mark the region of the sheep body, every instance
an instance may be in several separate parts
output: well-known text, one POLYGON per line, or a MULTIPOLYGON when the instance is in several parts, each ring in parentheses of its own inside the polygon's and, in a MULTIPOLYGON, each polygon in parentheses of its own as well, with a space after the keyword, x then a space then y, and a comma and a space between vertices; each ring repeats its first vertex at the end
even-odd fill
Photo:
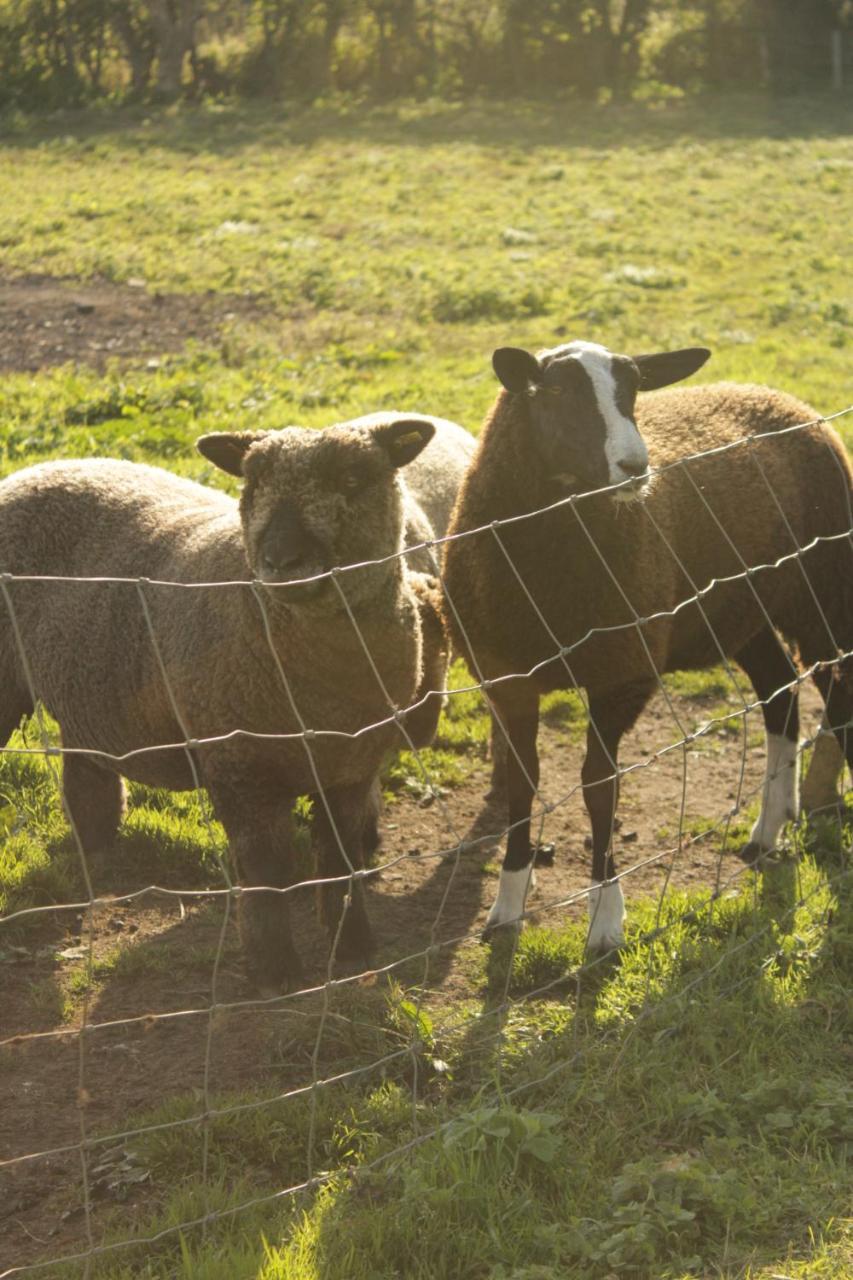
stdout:
MULTIPOLYGON (((585 687, 592 715, 582 782, 593 829, 592 947, 619 945, 623 910, 611 849, 617 791, 616 748, 666 671, 715 665, 724 655, 742 662, 764 704, 768 738, 768 774, 761 814, 751 837, 755 854, 771 847, 783 822, 796 812, 796 697, 785 688, 796 674, 773 629, 795 642, 805 663, 830 662, 853 647, 853 613, 849 591, 851 473, 840 439, 823 423, 789 431, 819 417, 808 405, 778 391, 730 384, 650 392, 636 402, 636 422, 656 473, 645 500, 616 504, 610 491, 565 497, 564 474, 545 464, 535 430, 536 394, 546 395, 559 376, 544 359, 540 384, 525 392, 502 391, 488 417, 451 522, 444 572, 448 624, 455 642, 484 680, 509 735, 509 834, 500 891, 489 923, 503 923, 519 915, 531 874, 530 808, 539 776, 535 745, 539 694, 558 687, 585 687)), ((840 724, 846 696, 823 669, 816 677, 824 697, 834 696, 835 724, 840 724)), ((574 352, 558 348, 567 368, 574 352)), ((569 440, 575 422, 566 418, 565 435, 569 440)), ((569 449, 552 438, 549 449, 569 449)))
MULTIPOLYGON (((653 676, 655 671, 706 666, 735 651, 765 619, 751 585, 772 617, 782 608, 784 621, 795 622, 799 609, 814 610, 814 601, 797 559, 744 580, 743 567, 770 564, 799 546, 846 529, 849 466, 839 438, 826 426, 751 441, 748 451, 736 442, 757 433, 773 433, 818 418, 814 410, 789 396, 762 388, 727 384, 648 393, 638 402, 637 421, 658 474, 646 500, 614 508, 609 494, 588 497, 498 529, 498 536, 560 644, 572 648, 565 657, 577 684, 595 692, 619 685, 626 670, 653 676), (702 601, 636 627, 629 624, 673 609, 715 580, 729 577, 739 580, 718 583, 702 601), (732 468, 749 468, 749 503, 732 468), (821 487, 836 500, 816 506, 810 495, 821 487), (734 450, 681 461, 730 443, 734 450)), ((447 583, 480 668, 488 678, 526 672, 546 662, 533 678, 540 691, 565 686, 566 667, 507 562, 497 538, 489 533, 448 546, 447 583)), ((450 534, 546 507, 562 497, 545 475, 531 474, 522 427, 509 428, 506 417, 524 411, 503 392, 461 493, 450 534)), ((820 546, 805 558, 810 578, 835 556, 820 546)), ((822 596, 840 594, 824 582, 822 596)))
MULTIPOLYGON (((412 702, 421 672, 419 594, 402 561, 403 495, 396 469, 422 449, 433 433, 430 424, 417 419, 359 428, 346 424, 315 434, 296 430, 203 438, 200 448, 246 479, 241 501, 152 467, 109 460, 46 463, 14 474, 0 485, 0 571, 27 663, 20 653, 9 609, 0 610, 0 742, 4 742, 36 696, 59 722, 65 749, 63 798, 85 847, 92 847, 113 833, 122 809, 120 776, 173 790, 205 785, 229 837, 242 884, 282 887, 288 883, 289 808, 298 793, 323 792, 318 814, 321 871, 337 877, 360 865, 364 803, 385 752, 402 741, 391 713, 412 702), (331 564, 379 561, 335 576, 362 634, 357 635, 332 581, 321 592, 287 585, 287 578, 310 576, 313 568, 254 585, 265 550, 286 557, 290 544, 323 550, 331 564), (337 483, 354 475, 361 489, 350 501, 337 483), (67 582, 20 581, 27 574, 75 579, 67 582), (104 583, 85 579, 114 577, 136 581, 104 583)), ((286 921, 286 895, 243 895, 244 935, 260 985, 274 987, 299 973, 286 921)), ((341 954, 365 954, 371 941, 359 891, 340 931, 341 954)), ((340 882, 327 892, 326 923, 334 936, 344 899, 340 882)))
MULTIPOLYGON (((258 734, 299 733, 299 723, 285 691, 264 627, 262 608, 249 586, 221 587, 220 582, 246 583, 250 579, 234 498, 141 464, 93 460, 47 464, 13 475, 2 487, 0 550, 4 570, 15 575, 39 573, 75 579, 125 577, 154 580, 141 588, 180 719, 164 681, 136 583, 11 583, 9 587, 36 692, 62 726, 65 747, 91 747, 116 756, 143 750, 121 765, 126 778, 175 790, 194 785, 184 750, 150 752, 157 744, 218 737, 241 729, 258 734), (183 588, 156 582, 216 584, 183 588), (45 507, 51 511, 49 528, 44 527, 45 507)), ((388 715, 389 709, 352 628, 336 628, 287 608, 285 672, 299 672, 294 700, 306 726, 350 734, 388 715), (346 694, 325 676, 352 662, 346 694)), ((405 707, 414 691, 413 676, 419 668, 412 593, 391 591, 379 626, 364 618, 361 625, 394 703, 405 707), (385 626, 394 630, 394 644, 381 643, 385 626)), ((347 743, 322 737, 315 742, 316 757, 343 783, 363 774, 363 763, 347 743)), ((300 739, 275 743, 274 751, 295 787, 309 789, 313 777, 300 739)), ((203 748, 206 758, 229 757, 235 748, 228 742, 203 748)), ((281 624, 279 603, 271 591, 264 605, 273 624, 281 624)), ((387 728, 375 735, 387 745, 395 733, 387 728)))

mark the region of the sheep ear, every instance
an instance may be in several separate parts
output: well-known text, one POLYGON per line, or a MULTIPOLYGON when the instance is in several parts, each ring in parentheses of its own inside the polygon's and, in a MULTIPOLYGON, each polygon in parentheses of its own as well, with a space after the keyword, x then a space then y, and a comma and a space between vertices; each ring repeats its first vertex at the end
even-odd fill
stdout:
POLYGON ((709 349, 698 347, 662 353, 637 355, 632 357, 641 375, 640 390, 650 390, 666 386, 686 378, 698 370, 712 354, 709 349))
POLYGON ((240 477, 244 474, 242 468, 245 454, 252 445, 263 438, 268 433, 247 431, 234 433, 210 433, 199 438, 196 442, 196 446, 200 453, 216 466, 229 474, 240 477))
POLYGON ((426 418, 401 418, 374 428, 374 436, 379 444, 385 449, 394 467, 402 467, 415 459, 431 440, 435 432, 435 425, 426 418))
POLYGON ((535 356, 523 349, 511 347, 503 347, 495 350, 492 359, 494 372, 504 387, 511 392, 519 394, 527 392, 530 383, 539 384, 542 379, 542 369, 535 356))

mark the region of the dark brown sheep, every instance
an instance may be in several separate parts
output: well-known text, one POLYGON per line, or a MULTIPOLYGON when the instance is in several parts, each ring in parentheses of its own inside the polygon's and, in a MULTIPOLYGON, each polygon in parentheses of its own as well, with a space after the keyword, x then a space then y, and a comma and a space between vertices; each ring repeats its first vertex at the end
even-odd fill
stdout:
POLYGON ((702 349, 630 358, 587 343, 570 343, 537 356, 509 347, 495 352, 494 367, 504 387, 488 416, 453 516, 445 561, 446 617, 454 640, 483 681, 508 733, 509 834, 500 887, 488 925, 520 918, 533 866, 529 822, 539 772, 536 745, 539 695, 551 689, 577 686, 586 689, 591 719, 582 782, 593 834, 590 949, 606 949, 622 942, 624 907, 611 847, 618 792, 617 747, 667 670, 701 668, 732 657, 746 670, 762 702, 767 736, 767 774, 761 810, 745 855, 750 861, 775 845, 784 822, 797 814, 797 670, 777 631, 797 647, 803 664, 824 663, 814 674, 834 727, 846 724, 853 710, 846 681, 833 681, 832 663, 853 648, 850 467, 838 438, 809 406, 775 390, 732 384, 654 391, 695 371, 709 355, 702 349))
MULTIPOLYGON (((85 851, 112 841, 124 809, 123 777, 176 790, 204 785, 227 834, 240 885, 281 890, 291 882, 290 815, 295 796, 317 794, 315 830, 320 875, 327 879, 322 910, 339 958, 363 959, 372 947, 361 882, 347 877, 362 868, 365 805, 387 749, 404 744, 394 712, 411 704, 422 672, 421 617, 436 616, 429 580, 413 578, 400 555, 405 517, 400 472, 433 438, 434 424, 423 418, 393 418, 371 426, 210 435, 198 442, 207 459, 244 481, 240 501, 155 468, 110 460, 47 463, 15 473, 0 484, 0 571, 7 575, 0 611, 0 746, 38 698, 59 722, 64 746, 64 805, 85 851), (25 581, 19 575, 48 575, 63 581, 25 581)), ((288 924, 288 893, 255 891, 241 895, 241 924, 250 967, 262 990, 275 990, 300 974, 288 924)))

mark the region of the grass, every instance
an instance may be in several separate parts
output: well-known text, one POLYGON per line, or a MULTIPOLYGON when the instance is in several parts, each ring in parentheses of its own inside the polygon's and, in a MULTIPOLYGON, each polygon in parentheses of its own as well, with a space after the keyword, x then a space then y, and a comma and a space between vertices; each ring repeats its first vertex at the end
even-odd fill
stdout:
MULTIPOLYGON (((416 1100, 405 1072, 377 1083, 349 1081, 285 1100, 235 1094, 216 1099, 208 1129, 208 1179, 203 1186, 198 1102, 173 1100, 141 1119, 148 1124, 186 1123, 131 1140, 135 1161, 150 1172, 158 1209, 136 1228, 141 1236, 168 1231, 155 1245, 136 1245, 96 1264, 94 1275, 275 1280, 378 1280, 446 1276, 605 1280, 614 1274, 673 1280, 699 1275, 761 1279, 779 1273, 811 1280, 846 1274, 853 1256, 841 1219, 848 1201, 845 1167, 851 1096, 845 1053, 847 1006, 845 987, 851 947, 849 867, 815 834, 797 874, 769 872, 746 893, 715 902, 696 894, 669 899, 662 935, 643 941, 654 920, 654 906, 637 910, 633 938, 619 963, 580 970, 582 927, 527 931, 510 965, 510 1004, 478 1004, 445 1025, 428 1015, 415 1022, 415 1005, 399 992, 373 993, 344 1007, 328 1053, 347 1044, 346 1021, 369 1027, 372 1056, 416 1040, 428 1058, 441 1051, 441 1074, 425 1075, 416 1100), (300 1184, 307 1167, 323 1171, 323 1183, 312 1196, 274 1199, 277 1190, 300 1184), (213 1211, 206 1238, 175 1227, 213 1211), (258 1201, 235 1219, 216 1216, 245 1201, 258 1201), (572 994, 548 986, 562 972, 572 994), (520 998, 532 978, 546 990, 520 998)), ((114 1239, 132 1240, 121 1218, 114 1239)))
MULTIPOLYGON (((0 209, 3 271, 145 284, 149 291, 253 295, 253 319, 230 322, 209 346, 189 346, 147 366, 113 363, 102 373, 72 366, 0 377, 0 475, 42 458, 104 454, 158 463, 211 484, 233 485, 192 450, 204 431, 323 424, 387 406, 441 413, 476 430, 495 393, 488 357, 497 344, 540 346, 577 336, 630 352, 701 343, 714 351, 697 381, 729 378, 779 384, 828 413, 846 405, 853 298, 848 291, 846 189, 853 160, 847 102, 839 96, 780 101, 758 99, 622 108, 426 104, 300 111, 219 104, 193 109, 86 113, 6 120, 0 179, 16 196, 0 209)), ((850 1199, 845 1162, 845 988, 850 966, 849 828, 813 827, 799 871, 784 863, 711 904, 706 892, 631 905, 629 945, 620 962, 582 971, 582 927, 534 928, 475 953, 462 990, 421 992, 377 985, 330 992, 318 1049, 318 1007, 309 1001, 276 1022, 267 1087, 219 1095, 205 1123, 196 1096, 171 1097, 127 1126, 182 1123, 132 1140, 134 1156, 151 1175, 140 1209, 113 1221, 113 1239, 164 1235, 97 1261, 95 1276, 196 1280, 420 1280, 607 1280, 611 1277, 834 1280, 853 1271, 853 1251, 841 1221, 850 1199), (302 1071, 315 1053, 320 1077, 382 1063, 359 1077, 284 1099, 276 1083, 302 1071), (281 1197, 311 1169, 325 1178, 312 1192, 281 1197), (206 1233, 181 1227, 205 1217, 206 1233)), ((77 898, 82 880, 48 761, 34 754, 0 756, 0 911, 77 898)), ((107 887, 219 885, 223 837, 201 799, 135 787, 117 854, 95 874, 107 887)), ((116 946, 60 983, 39 979, 30 991, 34 1023, 63 1022, 95 985, 211 967, 211 956, 168 946, 116 946)), ((485 755, 489 717, 458 666, 435 746, 421 756, 434 785, 458 784, 485 755)), ((717 671, 669 675, 667 689, 690 702, 694 728, 739 708, 729 677, 717 671)), ((543 720, 573 742, 583 734, 584 714, 576 694, 554 694, 543 704, 543 720)), ((387 790, 426 794, 419 762, 403 753, 388 767, 387 790)), ((732 719, 698 742, 732 751, 732 719)), ((692 818, 691 832, 711 831, 719 814, 692 818)))
POLYGON ((312 425, 386 406, 433 410, 476 429, 494 392, 487 356, 500 343, 540 345, 571 336, 593 338, 625 351, 704 342, 715 356, 698 378, 773 381, 830 412, 843 406, 853 302, 846 291, 845 182, 851 161, 846 101, 828 97, 770 104, 764 99, 614 111, 430 106, 298 113, 234 106, 23 121, 7 135, 0 175, 17 193, 0 212, 5 270, 123 281, 140 278, 150 290, 253 293, 282 316, 276 328, 232 326, 213 352, 197 352, 154 370, 116 370, 104 379, 71 371, 5 381, 7 466, 53 451, 91 452, 106 447, 204 472, 189 452, 193 435, 222 426, 312 425), (514 245, 511 229, 529 232, 531 241, 514 245))

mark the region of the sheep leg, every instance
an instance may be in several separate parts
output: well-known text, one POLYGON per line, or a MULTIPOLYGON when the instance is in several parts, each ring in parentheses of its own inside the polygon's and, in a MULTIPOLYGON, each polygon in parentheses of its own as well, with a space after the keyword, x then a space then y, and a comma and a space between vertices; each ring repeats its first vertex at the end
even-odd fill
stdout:
POLYGON ((364 867, 364 836, 374 808, 375 789, 371 782, 329 789, 315 801, 314 831, 318 874, 325 882, 320 887, 320 913, 336 961, 364 965, 369 962, 374 950, 373 938, 366 908, 362 878, 350 878, 352 870, 359 871, 364 867))
POLYGON ((850 676, 846 673, 836 673, 832 668, 824 668, 814 674, 814 681, 824 699, 825 709, 824 722, 833 733, 843 758, 849 767, 853 768, 853 695, 848 683, 850 676))
MULTIPOLYGON (((365 863, 369 862, 372 856, 379 848, 382 842, 382 837, 379 827, 379 822, 384 810, 384 803, 381 785, 377 776, 366 798, 363 817, 363 825, 362 846, 365 863)), ((323 802, 321 796, 316 793, 310 793, 315 816, 323 802)))
POLYGON ((63 806, 74 833, 84 853, 90 853, 111 847, 115 840, 125 809, 126 796, 123 778, 81 754, 65 754, 63 761, 62 792, 63 806))
POLYGON ((622 736, 635 722, 654 688, 650 683, 622 688, 606 697, 590 695, 589 702, 590 715, 587 736, 587 751, 582 770, 583 795, 592 828, 592 877, 588 900, 590 923, 586 949, 590 954, 603 953, 619 947, 624 943, 624 899, 620 882, 615 879, 616 869, 612 851, 612 844, 619 793, 618 748, 622 736))
POLYGON ((501 703, 497 712, 509 738, 506 756, 506 787, 509 826, 497 897, 488 915, 485 932, 502 925, 518 922, 523 914, 527 893, 532 883, 534 856, 530 835, 532 805, 539 781, 539 763, 536 743, 539 717, 539 694, 534 690, 516 694, 511 703, 501 703))
MULTIPOLYGON (((19 725, 24 715, 31 715, 34 709, 31 697, 15 667, 12 655, 13 649, 0 658, 0 747, 5 746, 14 731, 19 725)), ((3 640, 3 649, 6 645, 5 634, 3 640)), ((12 639, 9 635, 8 644, 12 644, 12 639)))
POLYGON ((272 996, 286 989, 297 989, 302 979, 301 964, 292 942, 287 889, 292 882, 290 851, 291 841, 291 813, 294 797, 283 796, 274 804, 247 781, 243 787, 235 786, 233 778, 228 788, 207 783, 215 814, 224 826, 239 883, 247 891, 240 895, 238 917, 248 976, 263 996, 272 996))
POLYGON ((806 814, 841 810, 844 804, 843 795, 839 787, 839 776, 844 764, 844 758, 836 737, 824 716, 812 755, 810 764, 801 788, 801 807, 806 814))
POLYGON ((489 787, 485 797, 487 802, 497 804, 505 804, 507 799, 507 761, 508 751, 506 731, 500 722, 494 707, 491 712, 491 719, 489 745, 489 755, 492 765, 489 787))
POLYGON ((362 846, 365 862, 369 861, 379 848, 382 842, 382 837, 379 827, 379 821, 384 810, 384 803, 381 785, 377 777, 372 785, 367 798, 363 822, 362 846))
POLYGON ((797 686, 789 687, 797 672, 793 661, 773 630, 765 627, 734 655, 750 679, 761 702, 766 734, 766 768, 760 813, 751 830, 750 838, 741 855, 748 864, 759 861, 762 855, 776 847, 781 831, 787 822, 796 819, 799 809, 799 764, 798 745, 799 723, 797 686))

